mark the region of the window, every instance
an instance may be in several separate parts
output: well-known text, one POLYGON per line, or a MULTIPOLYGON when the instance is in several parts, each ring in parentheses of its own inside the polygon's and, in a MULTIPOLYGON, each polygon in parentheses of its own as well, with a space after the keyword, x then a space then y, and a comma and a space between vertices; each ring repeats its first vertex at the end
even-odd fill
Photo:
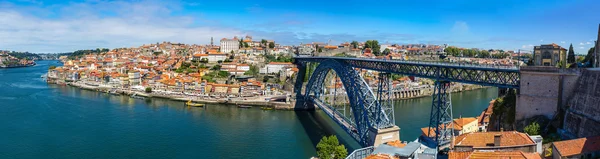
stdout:
POLYGON ((544 53, 543 51, 542 58, 545 59, 551 59, 552 54, 550 52, 546 51, 544 53))

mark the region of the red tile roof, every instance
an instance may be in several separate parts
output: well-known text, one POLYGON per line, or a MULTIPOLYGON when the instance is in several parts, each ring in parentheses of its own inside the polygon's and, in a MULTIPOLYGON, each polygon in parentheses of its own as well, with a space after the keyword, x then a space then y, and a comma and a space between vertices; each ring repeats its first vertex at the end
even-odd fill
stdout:
POLYGON ((455 146, 464 146, 483 147, 487 147, 488 144, 494 144, 494 136, 497 134, 501 135, 500 140, 500 146, 512 146, 531 145, 536 143, 530 138, 526 134, 515 131, 506 131, 504 132, 477 132, 465 134, 459 135, 461 136, 456 137, 455 142, 455 146))
POLYGON ((554 142, 553 145, 557 150, 560 155, 560 156, 565 157, 585 153, 595 152, 599 152, 600 150, 600 136, 596 136, 594 137, 581 138, 570 140, 569 140, 554 142))
POLYGON ((474 152, 450 152, 448 158, 451 159, 541 159, 540 155, 536 153, 525 153, 521 151, 496 151, 490 152, 476 151, 474 152))

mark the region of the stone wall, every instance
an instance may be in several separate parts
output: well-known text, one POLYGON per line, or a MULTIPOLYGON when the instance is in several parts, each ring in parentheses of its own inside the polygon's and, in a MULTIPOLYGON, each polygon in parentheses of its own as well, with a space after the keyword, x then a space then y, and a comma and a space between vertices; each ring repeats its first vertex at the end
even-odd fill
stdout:
POLYGON ((564 106, 571 95, 577 80, 581 74, 579 69, 561 69, 554 67, 521 67, 520 88, 519 94, 517 94, 516 121, 521 121, 541 114, 551 120, 560 106, 564 106))
POLYGON ((581 78, 577 82, 576 87, 573 91, 574 93, 566 105, 566 111, 563 128, 567 132, 566 134, 568 138, 576 138, 594 136, 600 134, 600 70, 583 70, 581 78))

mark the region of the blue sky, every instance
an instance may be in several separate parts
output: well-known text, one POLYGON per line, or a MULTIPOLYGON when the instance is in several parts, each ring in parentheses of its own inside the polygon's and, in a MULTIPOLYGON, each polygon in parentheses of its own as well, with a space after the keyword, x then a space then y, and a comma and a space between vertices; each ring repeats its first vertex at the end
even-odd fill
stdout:
POLYGON ((595 10, 589 6, 600 6, 600 0, 543 0, 523 1, 515 0, 465 1, 446 1, 440 0, 418 1, 355 1, 351 0, 339 1, 283 1, 279 0, 251 1, 232 0, 224 1, 185 1, 181 0, 165 1, 140 0, 134 1, 105 1, 101 0, 73 1, 10 0, 0 2, 0 49, 7 50, 38 52, 62 52, 101 47, 115 48, 139 46, 143 44, 166 41, 201 44, 208 44, 211 36, 217 41, 225 37, 252 35, 255 39, 260 38, 272 39, 283 44, 294 45, 316 41, 338 43, 355 40, 360 41, 371 39, 378 40, 382 43, 399 43, 447 44, 461 47, 512 50, 520 49, 532 50, 534 45, 556 43, 566 48, 572 43, 577 53, 586 53, 596 38, 600 16, 600 11, 595 10))

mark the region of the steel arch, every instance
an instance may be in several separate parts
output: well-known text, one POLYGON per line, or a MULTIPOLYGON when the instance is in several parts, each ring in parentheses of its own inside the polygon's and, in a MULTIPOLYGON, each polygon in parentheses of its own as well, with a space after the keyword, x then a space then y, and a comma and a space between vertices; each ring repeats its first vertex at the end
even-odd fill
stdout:
MULTIPOLYGON (((378 101, 374 94, 366 82, 359 74, 360 73, 347 64, 337 60, 330 59, 321 62, 314 71, 310 78, 306 87, 305 94, 306 101, 313 100, 319 100, 324 88, 323 86, 327 73, 331 70, 333 70, 341 80, 346 90, 352 111, 354 119, 354 122, 348 120, 348 123, 352 123, 356 130, 356 132, 353 132, 352 128, 347 128, 342 124, 338 122, 338 124, 342 127, 362 145, 365 146, 370 142, 369 129, 377 129, 390 127, 394 126, 393 122, 379 105, 378 101), (353 136, 354 133, 358 135, 353 136)), ((333 121, 338 119, 332 116, 333 121)), ((346 120, 350 119, 344 118, 346 120)))

